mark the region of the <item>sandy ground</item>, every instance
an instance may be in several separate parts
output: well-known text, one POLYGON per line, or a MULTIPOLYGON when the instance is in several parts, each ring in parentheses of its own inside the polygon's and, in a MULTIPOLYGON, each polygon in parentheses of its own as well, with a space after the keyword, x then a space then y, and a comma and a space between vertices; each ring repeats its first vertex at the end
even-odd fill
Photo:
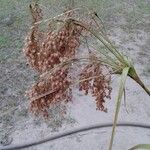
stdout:
MULTIPOLYGON (((68 104, 68 109, 66 117, 61 116, 60 110, 63 106, 59 106, 51 110, 54 116, 52 120, 47 122, 35 118, 29 114, 27 110, 28 104, 27 98, 23 94, 37 78, 37 74, 26 66, 26 61, 21 51, 22 45, 18 49, 17 55, 14 50, 15 48, 15 44, 13 48, 1 47, 1 50, 7 52, 7 54, 11 53, 11 56, 1 61, 0 68, 0 144, 0 148, 9 145, 24 143, 48 137, 48 136, 71 129, 81 127, 102 123, 112 122, 112 118, 115 105, 115 98, 117 94, 118 86, 118 77, 114 75, 112 84, 113 90, 111 100, 107 101, 106 105, 108 109, 108 113, 96 111, 95 102, 91 96, 85 96, 77 90, 74 90, 74 97, 73 103, 68 104)), ((132 59, 139 74, 142 79, 147 86, 150 86, 150 15, 144 14, 140 19, 135 22, 130 21, 126 13, 121 15, 120 16, 119 11, 117 16, 109 13, 105 15, 105 22, 109 37, 119 49, 119 50, 132 59)), ((59 149, 68 150, 106 150, 111 132, 111 128, 95 130, 70 136, 65 138, 30 148, 26 149, 33 150, 61 150, 59 149)), ((140 123, 150 123, 150 108, 149 97, 135 82, 128 78, 126 86, 126 107, 124 102, 122 103, 119 121, 135 122, 140 123)), ((143 143, 150 143, 150 130, 118 127, 114 143, 114 150, 125 150, 136 144, 143 143)), ((26 28, 22 31, 13 30, 12 34, 15 38, 14 32, 22 42, 26 31, 26 28)), ((5 32, 6 27, 0 26, 5 32)))

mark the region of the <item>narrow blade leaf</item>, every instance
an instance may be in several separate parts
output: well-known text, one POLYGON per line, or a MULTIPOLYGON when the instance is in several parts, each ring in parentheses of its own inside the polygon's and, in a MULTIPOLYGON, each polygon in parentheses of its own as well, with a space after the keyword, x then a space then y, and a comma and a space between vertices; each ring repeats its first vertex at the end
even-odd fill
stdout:
POLYGON ((134 150, 141 149, 146 150, 150 150, 150 144, 140 144, 138 145, 137 145, 129 149, 130 150, 134 150))
POLYGON ((118 118, 118 116, 121 104, 121 101, 124 91, 126 79, 130 68, 129 67, 125 67, 122 72, 120 82, 118 94, 117 99, 115 113, 113 126, 112 131, 110 142, 109 146, 109 150, 112 150, 113 140, 114 140, 115 130, 118 118))

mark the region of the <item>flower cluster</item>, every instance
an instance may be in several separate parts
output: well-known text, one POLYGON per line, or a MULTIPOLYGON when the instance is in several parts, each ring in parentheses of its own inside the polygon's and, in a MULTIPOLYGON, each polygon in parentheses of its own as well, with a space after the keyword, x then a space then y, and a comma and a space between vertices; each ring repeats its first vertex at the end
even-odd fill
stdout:
POLYGON ((99 63, 92 63, 94 64, 90 64, 85 67, 80 74, 80 81, 81 81, 79 85, 79 90, 81 91, 85 91, 86 96, 90 91, 92 94, 92 96, 96 97, 97 110, 98 109, 102 111, 106 111, 105 107, 104 106, 105 98, 110 98, 111 91, 112 89, 110 85, 111 78, 110 73, 107 73, 107 74, 103 71, 105 68, 105 66, 104 66, 99 63))
POLYGON ((45 117, 48 117, 48 107, 49 109, 50 105, 53 105, 61 101, 67 102, 72 100, 72 90, 70 87, 71 82, 68 76, 68 68, 62 68, 55 71, 55 72, 46 77, 46 79, 43 78, 37 83, 32 87, 30 91, 28 91, 28 96, 29 96, 31 101, 30 104, 30 110, 33 114, 37 115, 41 114, 45 117))
POLYGON ((41 67, 43 73, 49 69, 54 68, 55 65, 61 63, 63 60, 74 57, 77 49, 78 48, 80 44, 79 39, 79 33, 81 29, 80 29, 73 25, 67 22, 66 24, 57 31, 55 31, 48 33, 46 40, 42 43, 41 52, 41 56, 42 54, 44 59, 39 62, 41 67))
POLYGON ((28 61, 32 68, 33 68, 40 72, 44 72, 50 69, 54 68, 55 65, 60 63, 65 59, 74 57, 77 49, 79 47, 80 43, 79 36, 80 38, 80 33, 82 30, 82 28, 73 24, 69 22, 66 22, 59 30, 53 31, 49 31, 49 33, 44 35, 35 28, 33 26, 31 33, 28 35, 25 46, 24 51, 28 59, 28 61))
MULTIPOLYGON (((46 33, 40 32, 39 22, 42 18, 42 13, 40 9, 37 4, 30 7, 33 19, 33 25, 30 32, 27 37, 25 44, 24 52, 26 56, 31 67, 43 75, 46 73, 47 75, 39 78, 41 79, 28 91, 28 95, 30 99, 30 110, 33 114, 37 115, 41 115, 45 118, 49 116, 48 109, 49 107, 61 102, 67 102, 72 100, 72 93, 73 75, 69 72, 73 69, 71 63, 57 68, 56 65, 60 64, 71 58, 75 60, 77 56, 77 51, 80 45, 80 37, 83 31, 83 27, 77 25, 68 20, 63 23, 58 29, 50 30, 46 33), (53 72, 49 70, 54 69, 53 72)), ((99 60, 99 63, 92 63, 86 66, 81 72, 79 76, 80 83, 79 84, 79 90, 84 91, 87 95, 90 91, 95 98, 96 96, 96 103, 98 109, 103 111, 107 110, 104 107, 105 98, 110 98, 111 89, 110 84, 111 79, 109 74, 104 73, 103 70, 108 69, 102 65, 99 60)))

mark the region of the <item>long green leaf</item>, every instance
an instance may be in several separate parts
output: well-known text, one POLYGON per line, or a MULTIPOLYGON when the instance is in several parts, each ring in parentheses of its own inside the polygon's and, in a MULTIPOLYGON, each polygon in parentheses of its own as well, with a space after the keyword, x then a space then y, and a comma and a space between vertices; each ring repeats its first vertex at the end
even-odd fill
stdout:
POLYGON ((146 150, 150 150, 150 144, 139 144, 135 146, 129 149, 130 150, 144 149, 143 150, 145 149, 146 150))
POLYGON ((128 73, 130 68, 129 67, 125 67, 122 72, 121 78, 120 82, 118 95, 116 105, 115 113, 113 125, 111 137, 109 146, 109 150, 112 150, 113 140, 114 140, 115 130, 118 118, 120 108, 121 104, 121 100, 123 95, 125 84, 128 73))

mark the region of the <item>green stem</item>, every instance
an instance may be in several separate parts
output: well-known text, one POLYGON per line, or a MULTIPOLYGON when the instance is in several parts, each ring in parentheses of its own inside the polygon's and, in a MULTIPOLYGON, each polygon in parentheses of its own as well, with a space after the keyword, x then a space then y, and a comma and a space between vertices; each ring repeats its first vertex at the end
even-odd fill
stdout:
POLYGON ((71 19, 69 20, 75 23, 75 24, 80 26, 87 30, 88 31, 93 35, 100 41, 101 41, 106 48, 117 58, 120 62, 125 63, 124 58, 115 48, 110 42, 109 40, 105 39, 105 36, 97 33, 97 31, 93 29, 91 29, 91 27, 81 22, 76 20, 71 19))
MULTIPOLYGON (((129 71, 128 76, 131 78, 142 87, 145 92, 150 96, 150 89, 148 89, 139 77, 137 73, 136 72, 136 71, 133 66, 132 66, 129 71)), ((114 74, 121 74, 121 70, 116 70, 118 71, 114 71, 114 74)))
POLYGON ((147 88, 141 80, 136 72, 137 71, 133 68, 131 68, 128 74, 131 78, 139 84, 150 97, 150 89, 147 88))

